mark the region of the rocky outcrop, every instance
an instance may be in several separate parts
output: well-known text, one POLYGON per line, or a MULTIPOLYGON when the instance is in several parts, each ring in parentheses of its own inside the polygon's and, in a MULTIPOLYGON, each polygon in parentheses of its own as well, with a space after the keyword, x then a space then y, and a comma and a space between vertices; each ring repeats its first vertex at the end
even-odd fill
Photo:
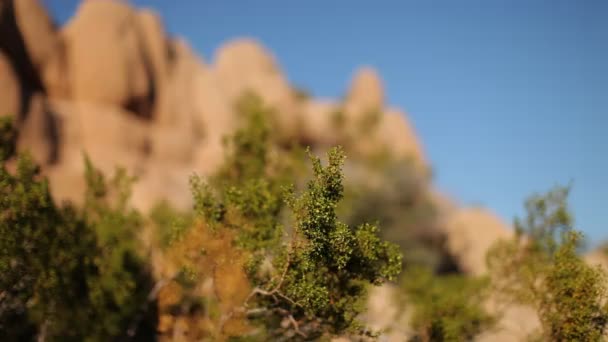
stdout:
POLYGON ((67 73, 64 46, 56 27, 42 5, 38 0, 19 0, 13 1, 15 14, 16 23, 22 38, 29 60, 37 72, 44 88, 47 93, 53 96, 67 96, 67 80, 64 73, 67 73))
POLYGON ((384 88, 382 83, 375 69, 368 67, 362 67, 355 73, 346 97, 345 108, 346 112, 353 115, 353 120, 369 112, 380 111, 384 108, 385 103, 384 88))
POLYGON ((28 111, 19 127, 19 134, 17 144, 18 151, 23 152, 27 151, 40 165, 47 165, 53 163, 58 159, 58 153, 59 133, 57 129, 57 121, 50 109, 44 94, 36 93, 30 99, 30 103, 28 107, 28 111))
POLYGON ((445 218, 444 227, 447 240, 447 246, 448 250, 455 259, 462 271, 468 274, 475 275, 482 275, 487 271, 485 255, 489 248, 498 240, 512 237, 513 231, 507 226, 495 215, 486 209, 478 208, 464 208, 456 210, 445 218))
POLYGON ((389 109, 384 112, 379 124, 377 138, 380 144, 388 150, 390 154, 398 158, 410 158, 421 166, 426 165, 426 161, 418 139, 413 128, 407 118, 406 114, 397 109, 389 109))
POLYGON ((252 92, 261 97, 265 105, 276 109, 277 114, 275 118, 280 132, 288 139, 296 136, 297 128, 295 124, 299 113, 297 108, 295 94, 272 55, 267 51, 256 41, 252 39, 236 39, 225 44, 219 49, 215 59, 214 69, 219 87, 225 95, 229 104, 233 105, 244 93, 252 92))
POLYGON ((82 102, 89 102, 114 106, 129 110, 141 116, 148 117, 152 116, 152 105, 154 97, 150 56, 146 54, 146 46, 143 41, 136 13, 128 4, 120 1, 83 1, 76 14, 66 25, 62 32, 67 46, 70 75, 71 100, 82 102))
POLYGON ((171 73, 167 75, 162 86, 157 87, 158 91, 156 117, 152 120, 153 128, 152 151, 154 158, 165 163, 188 163, 192 161, 201 130, 199 116, 199 110, 196 106, 200 90, 195 88, 195 81, 203 70, 203 65, 185 42, 177 41, 170 46, 175 57, 171 67, 171 73))
POLYGON ((4 55, 0 49, 0 115, 6 115, 17 116, 21 110, 21 92, 18 78, 13 69, 11 62, 5 54, 4 55))
MULTIPOLYGON (((111 173, 117 165, 125 167, 141 179, 134 189, 135 204, 148 210, 158 200, 166 198, 186 208, 189 204, 188 176, 194 172, 210 174, 218 168, 225 154, 223 140, 239 126, 240 118, 235 107, 235 102, 248 92, 255 93, 272 112, 273 132, 282 143, 291 140, 320 149, 339 144, 343 144, 351 155, 376 155, 385 153, 396 159, 412 159, 426 173, 427 161, 414 128, 404 112, 388 106, 382 82, 374 69, 366 66, 356 71, 343 101, 316 99, 299 95, 289 83, 274 57, 258 42, 252 39, 237 39, 224 44, 211 62, 205 62, 182 40, 168 37, 159 16, 154 11, 133 9, 127 2, 94 0, 83 1, 72 19, 63 28, 57 28, 37 0, 3 0, 0 6, 0 111, 19 116, 19 150, 30 150, 43 165, 59 198, 81 199, 82 184, 78 183, 84 169, 83 152, 106 173, 111 173)), ((494 240, 509 235, 507 227, 491 214, 477 209, 461 209, 451 204, 445 208, 445 231, 449 248, 463 271, 479 275, 485 271, 484 252, 494 240)))
POLYGON ((590 265, 600 267, 608 273, 608 248, 604 247, 603 248, 599 248, 590 252, 584 256, 584 260, 590 265))

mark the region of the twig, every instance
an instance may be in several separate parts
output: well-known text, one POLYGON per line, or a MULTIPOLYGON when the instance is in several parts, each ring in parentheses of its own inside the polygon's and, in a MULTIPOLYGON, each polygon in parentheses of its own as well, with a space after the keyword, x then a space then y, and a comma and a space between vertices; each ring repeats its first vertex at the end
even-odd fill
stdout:
POLYGON ((289 321, 290 321, 294 328, 295 333, 305 338, 308 337, 299 329, 299 325, 298 323, 290 313, 288 316, 289 321))

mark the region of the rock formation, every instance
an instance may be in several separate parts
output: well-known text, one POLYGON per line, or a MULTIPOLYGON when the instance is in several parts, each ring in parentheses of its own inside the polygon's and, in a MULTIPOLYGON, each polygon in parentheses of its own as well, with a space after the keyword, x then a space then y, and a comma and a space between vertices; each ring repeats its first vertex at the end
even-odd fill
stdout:
MULTIPOLYGON (((316 99, 298 96, 297 92, 288 82, 275 58, 257 41, 250 39, 237 39, 222 46, 212 61, 205 62, 193 52, 185 41, 167 36, 159 16, 152 11, 135 9, 123 1, 97 0, 83 1, 72 19, 63 28, 56 27, 38 0, 0 0, 0 115, 10 114, 16 117, 19 131, 18 146, 20 150, 29 150, 42 166, 58 199, 81 200, 84 187, 82 179, 84 152, 105 172, 110 174, 116 166, 125 167, 139 179, 133 190, 133 204, 146 211, 164 197, 182 209, 191 205, 188 178, 193 172, 209 174, 216 170, 224 156, 223 138, 238 128, 239 118, 233 105, 246 92, 256 93, 266 106, 274 109, 274 123, 282 139, 294 139, 306 145, 325 147, 346 142, 353 153, 372 154, 383 151, 398 159, 409 158, 426 171, 428 165, 423 149, 406 114, 387 105, 381 79, 371 67, 364 67, 355 72, 344 101, 316 99)), ((443 214, 447 246, 462 271, 476 276, 485 272, 485 252, 496 239, 510 236, 510 229, 491 213, 481 209, 462 209, 441 195, 436 195, 443 214)))
MULTIPOLYGON (((194 172, 209 174, 221 163, 224 153, 223 138, 238 127, 239 118, 233 105, 244 93, 254 92, 274 113, 273 123, 283 139, 295 139, 306 145, 326 147, 339 143, 350 144, 351 152, 366 155, 384 151, 395 158, 409 158, 426 170, 427 164, 421 145, 405 113, 387 106, 382 82, 373 67, 363 67, 355 72, 343 102, 301 97, 289 83, 276 60, 260 43, 252 39, 236 39, 222 46, 211 63, 206 63, 192 51, 185 41, 167 36, 159 16, 151 10, 134 8, 122 1, 83 0, 73 17, 61 29, 55 25, 37 0, 3 0, 0 14, 0 110, 18 116, 20 150, 30 150, 43 167, 59 197, 74 199, 80 195, 74 180, 83 170, 82 158, 84 152, 103 170, 109 173, 118 165, 125 167, 141 179, 134 189, 134 205, 148 210, 158 198, 169 197, 176 203, 189 204, 188 175, 194 172)), ((492 215, 477 209, 459 209, 455 205, 446 216, 445 232, 448 237, 448 247, 463 270, 472 274, 484 273, 483 253, 495 239, 508 236, 508 228, 492 215)))

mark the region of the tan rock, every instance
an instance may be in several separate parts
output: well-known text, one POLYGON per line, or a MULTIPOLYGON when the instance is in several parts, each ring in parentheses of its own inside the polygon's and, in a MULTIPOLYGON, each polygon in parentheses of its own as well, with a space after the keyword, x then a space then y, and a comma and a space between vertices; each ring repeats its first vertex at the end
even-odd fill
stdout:
POLYGON ((584 259, 589 265, 601 267, 604 271, 608 272, 608 250, 600 248, 593 251, 585 255, 584 254, 584 259))
POLYGON ((146 169, 133 186, 132 192, 131 205, 145 213, 149 212, 153 207, 163 200, 167 200, 171 206, 180 210, 187 210, 192 208, 193 201, 190 189, 189 179, 196 172, 191 168, 182 166, 170 168, 165 167, 159 164, 149 164, 146 169))
POLYGON ((407 118, 406 114, 396 109, 387 109, 381 118, 378 129, 378 138, 383 145, 389 150, 394 157, 399 158, 410 158, 414 161, 422 165, 426 164, 424 154, 420 143, 415 131, 407 118))
POLYGON ((65 96, 67 93, 67 85, 65 52, 64 47, 55 25, 40 2, 37 0, 20 0, 13 1, 14 5, 15 17, 18 29, 30 61, 37 71, 46 91, 53 96, 65 96))
POLYGON ((153 92, 150 67, 147 62, 135 11, 123 1, 98 1, 92 0, 82 2, 75 16, 64 26, 63 33, 67 45, 71 84, 71 97, 77 102, 90 102, 124 107, 142 116, 150 116, 152 109, 152 96, 153 92))
POLYGON ((174 41, 173 45, 174 53, 174 63, 166 82, 166 86, 162 87, 159 96, 157 116, 154 121, 154 127, 153 152, 154 158, 168 162, 186 163, 192 160, 195 147, 201 138, 202 125, 200 121, 200 94, 202 94, 195 81, 204 70, 203 64, 183 41, 174 41))
POLYGON ((338 144, 340 140, 340 135, 337 129, 337 125, 335 116, 338 109, 338 105, 330 101, 316 100, 310 100, 303 103, 302 116, 302 125, 301 140, 307 145, 315 145, 330 146, 338 144))
POLYGON ((52 99, 49 103, 49 107, 57 120, 57 128, 59 132, 58 162, 47 170, 53 194, 56 200, 69 200, 80 204, 84 197, 85 184, 83 178, 85 170, 84 157, 88 156, 94 166, 102 171, 107 177, 111 177, 119 166, 125 168, 129 174, 137 176, 141 174, 146 166, 149 149, 149 124, 122 109, 112 106, 52 99))
POLYGON ((381 286, 371 288, 367 303, 367 309, 362 318, 369 327, 375 331, 382 331, 378 341, 395 342, 406 341, 413 333, 409 323, 412 313, 411 309, 400 307, 397 298, 397 294, 398 288, 391 284, 385 284, 381 286))
POLYGON ((272 55, 257 41, 250 39, 238 39, 227 43, 220 48, 216 56, 214 70, 221 89, 226 95, 231 105, 245 93, 252 92, 261 97, 265 104, 276 110, 276 120, 280 133, 286 137, 294 137, 298 131, 297 122, 298 111, 296 97, 272 55))
POLYGON ((381 111, 384 107, 384 91, 382 83, 375 69, 368 67, 363 67, 356 71, 347 94, 345 104, 345 110, 350 120, 358 120, 364 115, 370 112, 381 111))
POLYGON ((80 170, 84 170, 83 162, 83 153, 87 153, 89 157, 96 166, 107 174, 112 174, 116 167, 124 167, 128 170, 138 172, 147 159, 150 147, 148 123, 117 107, 81 102, 60 101, 54 100, 50 102, 52 110, 59 119, 59 129, 61 138, 59 154, 59 159, 61 163, 80 170))
POLYGON ((0 50, 0 116, 10 115, 16 117, 20 114, 21 108, 20 102, 21 100, 21 92, 19 82, 17 76, 14 71, 10 61, 6 55, 0 50))
POLYGON ((169 45, 167 41, 165 31, 159 15, 154 11, 146 9, 142 9, 137 12, 137 21, 141 35, 144 51, 150 65, 152 74, 152 81, 157 93, 161 92, 163 87, 169 74, 169 45))
POLYGON ((447 247, 450 254, 454 257, 460 268, 464 272, 471 275, 481 275, 485 273, 487 269, 486 264, 486 256, 487 250, 498 240, 512 237, 513 231, 495 215, 486 209, 478 208, 465 208, 457 210, 446 218, 445 231, 447 239, 447 247))
POLYGON ((50 110, 43 94, 38 93, 31 96, 28 111, 23 120, 19 125, 19 132, 17 144, 17 148, 19 152, 23 152, 27 151, 33 157, 35 161, 41 165, 46 165, 55 162, 57 158, 59 138, 56 119, 50 110))
POLYGON ((522 341, 528 340, 528 337, 540 328, 540 322, 535 310, 532 307, 514 304, 503 305, 499 305, 491 299, 488 302, 488 308, 489 312, 496 314, 498 318, 496 326, 489 330, 482 332, 476 339, 476 341, 485 342, 499 342, 522 341))
POLYGON ((55 51, 58 43, 58 39, 55 26, 43 7, 38 0, 18 0, 14 2, 15 18, 29 56, 33 64, 40 67, 44 64, 55 51))

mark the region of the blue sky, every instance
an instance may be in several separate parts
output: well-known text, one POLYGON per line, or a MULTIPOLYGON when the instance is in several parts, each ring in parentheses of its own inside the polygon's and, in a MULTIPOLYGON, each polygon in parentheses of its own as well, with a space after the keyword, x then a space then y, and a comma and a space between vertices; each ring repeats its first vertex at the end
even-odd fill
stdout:
MULTIPOLYGON (((571 200, 578 228, 584 231, 593 244, 608 237, 608 84, 608 0, 507 0, 331 1, 240 0, 192 1, 138 0, 131 2, 138 6, 152 7, 161 13, 170 34, 185 37, 207 62, 221 43, 235 37, 248 36, 257 38, 274 53, 292 83, 307 89, 316 96, 338 97, 344 94, 354 70, 361 65, 371 65, 378 70, 384 81, 389 103, 406 110, 434 167, 438 187, 466 204, 479 204, 489 207, 509 222, 522 212, 522 202, 530 193, 549 189, 553 185, 574 182, 571 200)), ((64 21, 72 15, 78 0, 43 0, 57 20, 64 21)))

